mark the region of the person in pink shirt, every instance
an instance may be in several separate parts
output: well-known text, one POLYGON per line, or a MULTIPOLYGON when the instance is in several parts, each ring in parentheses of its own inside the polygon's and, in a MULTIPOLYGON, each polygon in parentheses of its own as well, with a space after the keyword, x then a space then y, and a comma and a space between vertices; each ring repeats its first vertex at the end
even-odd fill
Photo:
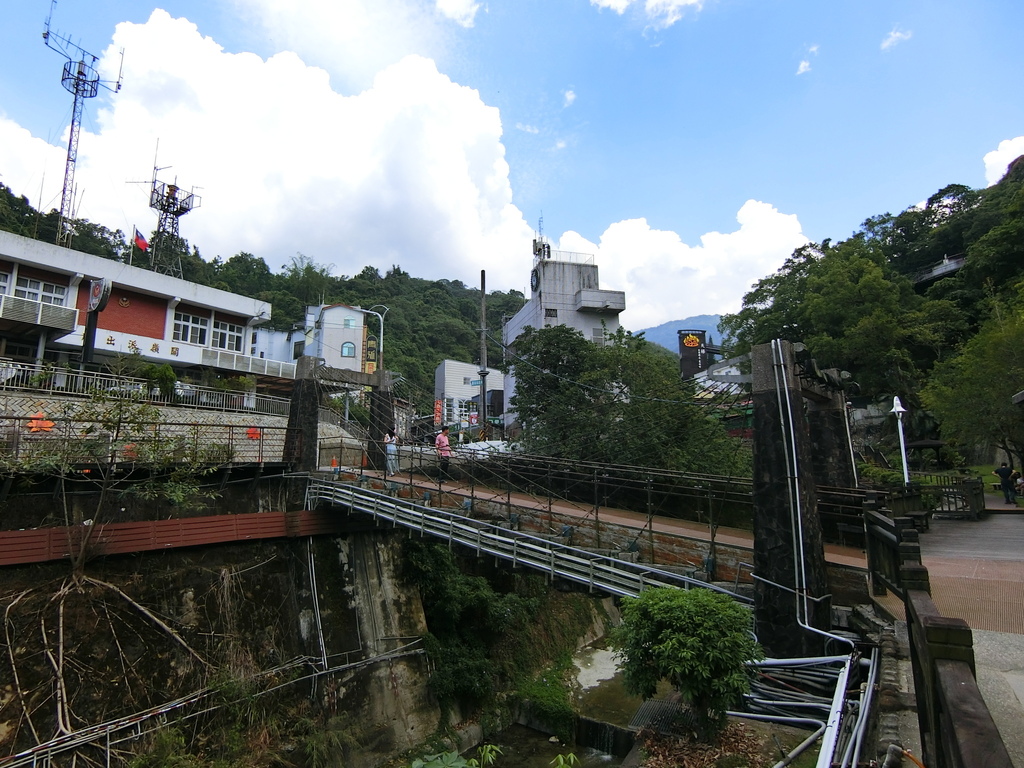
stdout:
POLYGON ((440 468, 441 472, 446 474, 448 470, 451 455, 452 455, 449 438, 449 427, 445 425, 435 439, 435 447, 440 460, 440 468))

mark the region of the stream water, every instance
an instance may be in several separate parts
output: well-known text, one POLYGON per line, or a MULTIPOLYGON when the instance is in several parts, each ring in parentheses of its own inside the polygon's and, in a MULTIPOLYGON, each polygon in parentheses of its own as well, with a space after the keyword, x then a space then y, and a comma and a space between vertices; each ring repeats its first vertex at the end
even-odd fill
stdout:
MULTIPOLYGON (((579 711, 588 718, 626 727, 642 702, 641 698, 628 695, 625 690, 614 654, 611 650, 598 647, 588 647, 580 652, 574 660, 579 671, 577 677, 580 692, 578 701, 579 711)), ((613 768, 621 764, 621 759, 590 748, 570 748, 551 743, 547 734, 517 725, 505 730, 493 741, 502 748, 504 755, 494 764, 502 768, 549 768, 554 759, 571 751, 580 759, 582 768, 613 768)))

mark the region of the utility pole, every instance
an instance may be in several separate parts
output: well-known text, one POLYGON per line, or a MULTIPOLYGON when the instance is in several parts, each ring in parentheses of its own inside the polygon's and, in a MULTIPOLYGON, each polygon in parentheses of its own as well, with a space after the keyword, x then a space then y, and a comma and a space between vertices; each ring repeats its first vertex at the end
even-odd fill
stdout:
POLYGON ((487 431, 487 406, 486 402, 488 367, 487 357, 486 296, 486 285, 485 270, 481 270, 480 284, 481 288, 480 321, 481 326, 480 331, 480 405, 478 415, 480 427, 479 425, 478 435, 486 437, 487 431))

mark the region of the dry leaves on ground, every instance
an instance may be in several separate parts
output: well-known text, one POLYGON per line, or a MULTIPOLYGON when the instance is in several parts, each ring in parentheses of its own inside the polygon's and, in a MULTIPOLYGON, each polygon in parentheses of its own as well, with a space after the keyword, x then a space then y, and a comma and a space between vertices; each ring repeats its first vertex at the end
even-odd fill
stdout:
POLYGON ((642 740, 645 758, 642 768, 714 768, 723 757, 743 758, 729 764, 751 768, 762 768, 773 764, 775 760, 768 756, 768 741, 764 735, 752 731, 740 723, 731 723, 721 733, 717 743, 713 745, 700 744, 687 739, 659 734, 649 730, 641 731, 637 736, 642 740))

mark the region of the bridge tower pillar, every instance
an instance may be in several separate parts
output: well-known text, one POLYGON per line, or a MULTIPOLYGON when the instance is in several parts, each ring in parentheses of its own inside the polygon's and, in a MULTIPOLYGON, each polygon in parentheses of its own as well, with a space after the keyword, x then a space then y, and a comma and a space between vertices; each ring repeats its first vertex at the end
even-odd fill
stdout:
POLYGON ((319 388, 313 374, 320 360, 311 356, 302 356, 297 359, 295 380, 290 403, 288 428, 298 432, 297 455, 294 465, 297 471, 315 471, 319 464, 318 450, 319 446, 318 434, 319 424, 319 388))
MULTIPOLYGON (((807 413, 812 449, 813 471, 818 485, 848 488, 854 488, 858 485, 850 437, 845 394, 841 389, 835 388, 823 393, 823 397, 807 399, 807 413)), ((830 378, 839 381, 840 371, 832 369, 822 372, 830 378)))
POLYGON ((825 631, 830 627, 830 604, 822 598, 827 592, 824 552, 811 457, 812 448, 801 379, 796 362, 794 344, 779 340, 752 348, 752 400, 754 419, 754 479, 753 484, 754 526, 755 615, 757 636, 769 655, 777 657, 798 657, 821 654, 824 637, 803 624, 825 631))

